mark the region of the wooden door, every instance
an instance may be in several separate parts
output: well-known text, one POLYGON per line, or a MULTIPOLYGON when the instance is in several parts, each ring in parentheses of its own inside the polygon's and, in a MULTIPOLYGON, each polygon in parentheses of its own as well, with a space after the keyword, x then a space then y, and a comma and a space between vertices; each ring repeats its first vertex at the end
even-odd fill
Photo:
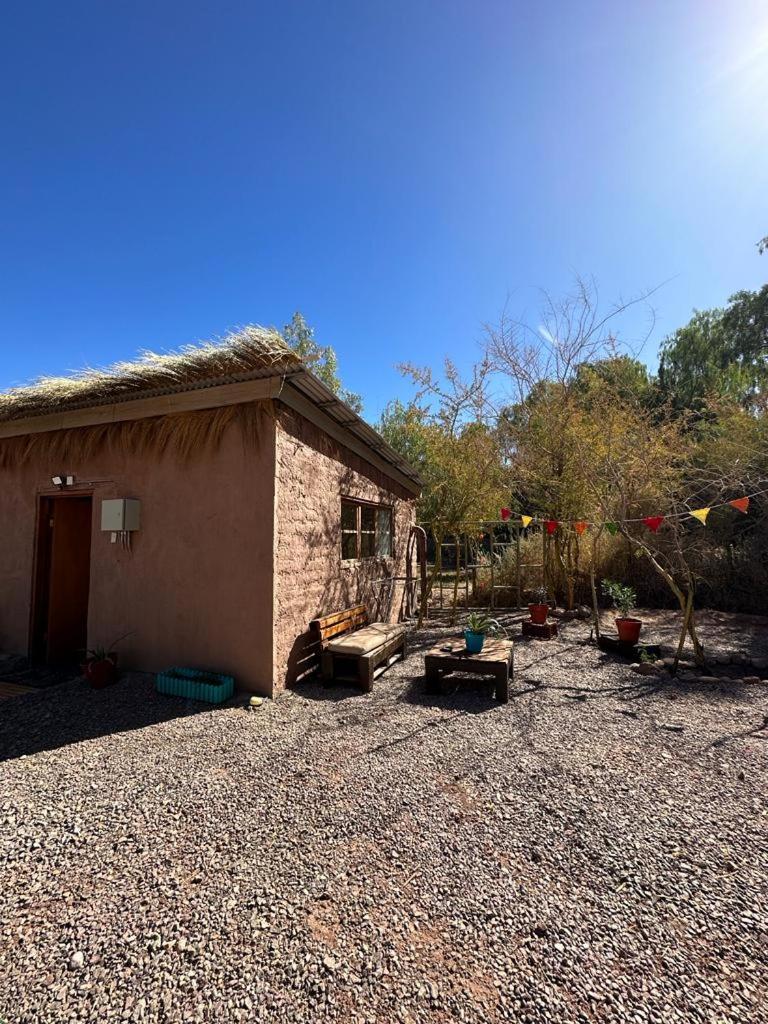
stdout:
POLYGON ((41 499, 38 535, 38 564, 35 607, 33 619, 33 653, 48 664, 57 665, 74 664, 83 659, 87 643, 87 634, 92 518, 92 501, 90 496, 62 497, 41 499))

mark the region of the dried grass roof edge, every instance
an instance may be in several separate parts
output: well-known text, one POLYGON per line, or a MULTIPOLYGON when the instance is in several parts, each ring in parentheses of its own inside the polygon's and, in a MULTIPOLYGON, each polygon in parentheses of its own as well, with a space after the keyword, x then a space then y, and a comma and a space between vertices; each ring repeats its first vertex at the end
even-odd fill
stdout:
POLYGON ((0 393, 0 423, 95 405, 112 403, 255 377, 297 371, 303 368, 303 362, 274 329, 249 324, 221 339, 183 347, 177 351, 163 354, 144 350, 136 360, 119 362, 102 369, 86 368, 66 376, 43 377, 27 385, 14 387, 0 393))

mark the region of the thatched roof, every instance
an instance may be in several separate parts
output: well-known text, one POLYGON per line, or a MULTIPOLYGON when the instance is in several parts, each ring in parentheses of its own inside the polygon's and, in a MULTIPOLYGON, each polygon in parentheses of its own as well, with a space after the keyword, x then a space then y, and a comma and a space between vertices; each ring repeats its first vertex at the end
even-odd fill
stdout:
POLYGON ((298 370, 302 367, 301 361, 275 330, 249 325, 219 341, 187 346, 174 353, 160 354, 146 351, 135 361, 117 363, 104 369, 86 369, 64 377, 45 377, 25 386, 12 388, 0 394, 0 422, 20 419, 87 406, 105 404, 189 389, 199 386, 221 384, 263 376, 270 376, 298 370))

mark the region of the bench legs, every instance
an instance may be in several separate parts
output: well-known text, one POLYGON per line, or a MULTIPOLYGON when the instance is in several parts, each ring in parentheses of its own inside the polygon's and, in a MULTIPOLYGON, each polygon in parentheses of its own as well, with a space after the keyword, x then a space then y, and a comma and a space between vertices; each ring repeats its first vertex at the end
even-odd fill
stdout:
POLYGON ((321 656, 321 674, 324 682, 329 682, 333 680, 334 672, 334 665, 333 656, 330 652, 324 651, 321 656))
POLYGON ((373 688, 375 665, 374 660, 365 656, 361 656, 358 660, 358 679, 362 688, 366 692, 370 692, 373 688))
MULTIPOLYGON (((364 691, 368 693, 372 690, 376 671, 379 666, 386 663, 398 653, 402 659, 406 657, 406 640, 404 636, 401 643, 393 650, 387 648, 377 656, 361 655, 355 658, 354 663, 355 674, 358 682, 364 691)), ((329 651, 324 651, 321 655, 321 674, 324 682, 332 682, 335 677, 335 667, 334 654, 329 651)), ((351 663, 352 659, 347 657, 347 664, 351 663)))

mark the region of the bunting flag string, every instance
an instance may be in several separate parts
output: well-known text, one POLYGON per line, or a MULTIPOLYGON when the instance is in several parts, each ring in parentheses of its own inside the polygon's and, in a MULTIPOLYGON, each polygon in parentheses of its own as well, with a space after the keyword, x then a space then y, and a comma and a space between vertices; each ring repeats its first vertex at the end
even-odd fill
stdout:
POLYGON ((645 525, 651 532, 656 533, 661 525, 664 521, 665 516, 650 516, 642 518, 645 525))
POLYGON ((691 516, 699 520, 702 524, 702 525, 706 525, 707 518, 711 510, 708 506, 707 508, 702 508, 690 511, 691 516))
MULTIPOLYGON (((750 495, 737 498, 711 506, 662 515, 654 515, 615 521, 599 521, 575 520, 567 524, 555 519, 524 514, 519 517, 522 528, 526 529, 533 524, 541 524, 549 535, 553 535, 561 526, 570 525, 578 536, 582 536, 590 527, 603 527, 614 537, 619 531, 622 524, 641 523, 651 532, 656 533, 667 520, 677 520, 689 517, 697 519, 702 525, 706 525, 708 516, 713 509, 731 507, 744 514, 748 513, 751 499, 768 493, 768 490, 763 490, 750 495)), ((501 509, 501 520, 506 523, 511 517, 511 509, 506 507, 501 509)))

